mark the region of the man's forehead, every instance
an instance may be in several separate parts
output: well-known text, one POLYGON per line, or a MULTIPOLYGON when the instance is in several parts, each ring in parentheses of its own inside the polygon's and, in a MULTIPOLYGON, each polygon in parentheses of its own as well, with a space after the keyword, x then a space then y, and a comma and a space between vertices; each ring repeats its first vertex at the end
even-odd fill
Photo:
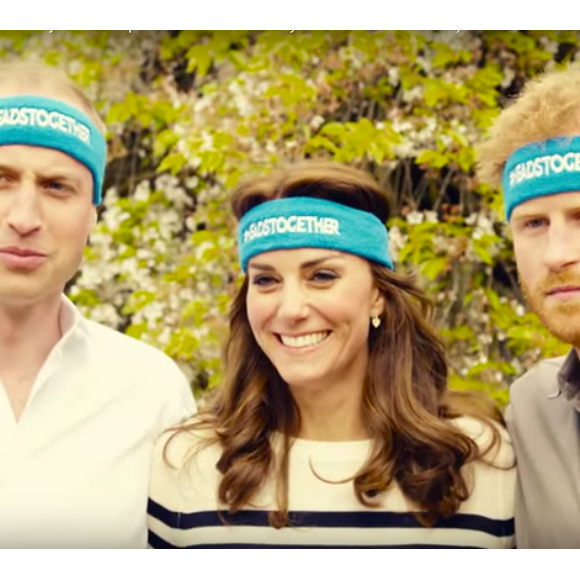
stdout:
POLYGON ((512 213, 512 218, 516 219, 520 217, 532 214, 545 213, 556 211, 566 211, 580 206, 580 191, 567 192, 540 196, 526 201, 516 206, 512 213))

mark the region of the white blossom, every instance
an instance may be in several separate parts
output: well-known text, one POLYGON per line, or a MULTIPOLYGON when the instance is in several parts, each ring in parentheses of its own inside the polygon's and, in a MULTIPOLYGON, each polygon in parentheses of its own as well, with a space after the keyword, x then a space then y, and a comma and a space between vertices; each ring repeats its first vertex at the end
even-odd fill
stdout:
POLYGON ((104 303, 91 307, 90 318, 95 321, 113 328, 117 327, 120 323, 121 319, 115 307, 109 303, 104 303))
POLYGON ((415 210, 413 210, 407 214, 406 217, 407 222, 412 225, 416 225, 422 223, 424 219, 424 214, 415 210))
POLYGON ((107 208, 107 211, 104 213, 103 222, 109 231, 114 231, 118 230, 120 225, 125 221, 130 218, 129 214, 118 206, 113 205, 113 206, 107 208))
POLYGON ((417 85, 411 89, 403 92, 402 98, 405 103, 410 103, 422 100, 423 92, 423 86, 417 85))
POLYGON ((143 202, 148 200, 150 195, 150 187, 148 181, 141 181, 136 187, 133 194, 133 197, 135 201, 143 202))
POLYGON ((311 119, 310 123, 310 127, 315 131, 325 122, 325 118, 320 115, 316 115, 311 119))
POLYGON ((203 256, 208 249, 212 249, 216 246, 210 241, 204 241, 196 246, 195 251, 195 255, 198 260, 202 260, 203 256))
POLYGON ((516 74, 514 70, 512 69, 506 69, 503 71, 503 75, 504 75, 500 84, 501 88, 504 89, 508 88, 512 83, 514 79, 516 74))

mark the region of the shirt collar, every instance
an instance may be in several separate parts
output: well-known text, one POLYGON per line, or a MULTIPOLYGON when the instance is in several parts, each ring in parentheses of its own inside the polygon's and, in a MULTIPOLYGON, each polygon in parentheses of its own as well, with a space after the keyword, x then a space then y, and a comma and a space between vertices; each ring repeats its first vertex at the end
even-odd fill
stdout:
POLYGON ((78 310, 69 298, 64 293, 61 297, 61 305, 59 313, 59 322, 63 341, 68 339, 69 336, 74 333, 81 321, 82 317, 78 310))
POLYGON ((555 396, 564 395, 568 401, 572 403, 574 407, 580 410, 580 361, 577 353, 575 349, 571 348, 566 357, 557 375, 558 383, 558 391, 555 396))
POLYGON ((61 297, 61 304, 59 312, 59 323, 62 335, 55 347, 52 355, 54 363, 60 363, 64 355, 64 351, 74 347, 74 346, 83 335, 83 317, 70 299, 63 294, 61 297))

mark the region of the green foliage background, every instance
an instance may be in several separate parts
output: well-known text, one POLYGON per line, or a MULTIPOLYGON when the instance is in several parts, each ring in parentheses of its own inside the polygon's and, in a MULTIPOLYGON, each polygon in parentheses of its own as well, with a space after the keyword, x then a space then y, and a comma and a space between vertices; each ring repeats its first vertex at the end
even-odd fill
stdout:
POLYGON ((28 31, 0 33, 0 58, 41 60, 66 70, 93 97, 109 128, 110 155, 101 218, 87 251, 85 265, 66 291, 81 309, 94 319, 160 347, 181 364, 198 396, 220 382, 220 346, 225 336, 228 301, 240 281, 227 196, 241 176, 269 171, 273 165, 314 157, 332 159, 366 169, 393 192, 395 211, 389 224, 396 267, 418 269, 423 284, 437 303, 437 322, 449 343, 453 387, 485 390, 505 404, 509 382, 541 358, 563 354, 567 348, 549 336, 525 308, 518 285, 508 231, 502 217, 500 196, 473 178, 473 148, 503 104, 533 75, 577 59, 580 37, 577 32, 534 31, 426 32, 319 32, 215 31, 99 32, 28 31))

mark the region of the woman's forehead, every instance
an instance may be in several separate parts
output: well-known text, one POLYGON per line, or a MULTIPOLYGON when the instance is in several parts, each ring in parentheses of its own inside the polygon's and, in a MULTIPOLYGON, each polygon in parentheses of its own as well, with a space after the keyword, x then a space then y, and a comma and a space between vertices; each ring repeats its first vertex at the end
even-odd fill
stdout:
POLYGON ((300 248, 296 249, 287 249, 275 250, 261 253, 251 258, 248 263, 248 268, 261 268, 266 267, 269 269, 292 268, 301 268, 313 266, 327 262, 339 262, 344 264, 360 262, 364 262, 363 258, 344 252, 335 250, 318 248, 300 248))

